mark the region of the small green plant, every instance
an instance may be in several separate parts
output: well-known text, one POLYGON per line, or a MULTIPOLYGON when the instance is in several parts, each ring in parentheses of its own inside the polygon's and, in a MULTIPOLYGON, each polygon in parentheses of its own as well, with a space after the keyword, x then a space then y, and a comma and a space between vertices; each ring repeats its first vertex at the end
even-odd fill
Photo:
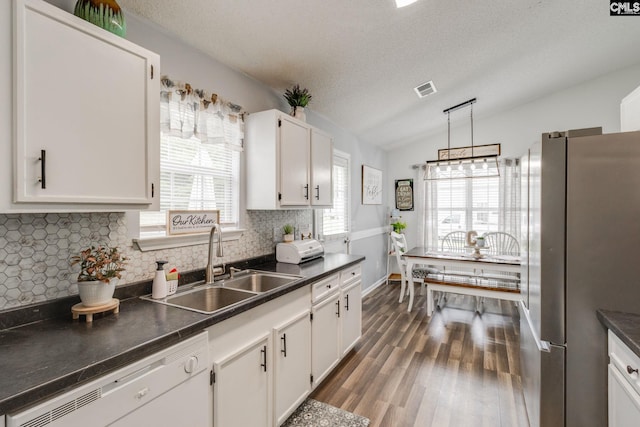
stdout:
POLYGON ((294 228, 292 225, 288 224, 287 224, 283 226, 282 231, 283 229, 283 234, 287 235, 288 234, 293 234, 294 230, 294 228))
POLYGON ((402 232, 406 227, 406 223, 398 221, 390 225, 393 227, 393 231, 397 233, 402 233, 402 232))
POLYGON ((307 106, 312 97, 308 90, 306 88, 302 89, 300 87, 297 83, 292 89, 287 89, 283 95, 291 107, 303 107, 303 108, 307 106))

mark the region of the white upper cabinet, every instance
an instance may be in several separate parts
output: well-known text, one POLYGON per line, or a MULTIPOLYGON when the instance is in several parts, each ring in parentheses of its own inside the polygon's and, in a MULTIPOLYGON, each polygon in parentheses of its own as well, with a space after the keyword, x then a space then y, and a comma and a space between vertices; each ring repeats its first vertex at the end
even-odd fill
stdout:
POLYGON ((245 147, 247 170, 247 209, 284 209, 314 207, 332 207, 332 172, 333 146, 331 137, 305 123, 277 110, 269 110, 251 114, 247 117, 245 133, 246 137, 245 147))
POLYGON ((16 0, 14 10, 14 150, 12 206, 4 211, 28 210, 66 206, 64 210, 85 209, 93 205, 97 210, 138 209, 156 209, 159 201, 159 56, 45 2, 37 0, 16 0))
POLYGON ((331 137, 315 129, 311 129, 311 157, 313 160, 310 171, 311 175, 311 205, 316 206, 332 206, 333 202, 332 168, 333 150, 333 146, 331 137))

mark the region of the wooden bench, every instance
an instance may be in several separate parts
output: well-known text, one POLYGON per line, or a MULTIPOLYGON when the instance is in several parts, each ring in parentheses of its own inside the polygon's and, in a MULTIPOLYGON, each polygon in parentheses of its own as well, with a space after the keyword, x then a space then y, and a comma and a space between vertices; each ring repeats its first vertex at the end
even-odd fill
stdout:
MULTIPOLYGON (((427 312, 429 316, 433 313, 435 307, 433 291, 438 291, 448 293, 453 293, 478 297, 486 297, 514 301, 521 301, 519 285, 519 279, 516 277, 492 275, 479 276, 459 274, 430 274, 424 279, 426 284, 427 292, 427 312)), ((477 303, 476 310, 480 311, 481 299, 477 303)))

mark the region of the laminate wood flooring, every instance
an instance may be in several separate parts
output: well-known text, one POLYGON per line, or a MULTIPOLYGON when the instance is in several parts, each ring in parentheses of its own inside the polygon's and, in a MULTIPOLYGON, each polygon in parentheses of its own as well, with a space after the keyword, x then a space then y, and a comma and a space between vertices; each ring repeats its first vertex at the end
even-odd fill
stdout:
POLYGON ((312 394, 312 398, 371 419, 371 427, 463 427, 470 426, 511 427, 528 427, 520 382, 518 314, 512 302, 486 299, 483 314, 476 313, 474 298, 450 294, 444 309, 436 311, 431 318, 426 315, 425 296, 419 296, 418 286, 413 312, 407 313, 407 301, 398 304, 399 285, 383 285, 363 300, 363 337, 356 347, 312 394))

